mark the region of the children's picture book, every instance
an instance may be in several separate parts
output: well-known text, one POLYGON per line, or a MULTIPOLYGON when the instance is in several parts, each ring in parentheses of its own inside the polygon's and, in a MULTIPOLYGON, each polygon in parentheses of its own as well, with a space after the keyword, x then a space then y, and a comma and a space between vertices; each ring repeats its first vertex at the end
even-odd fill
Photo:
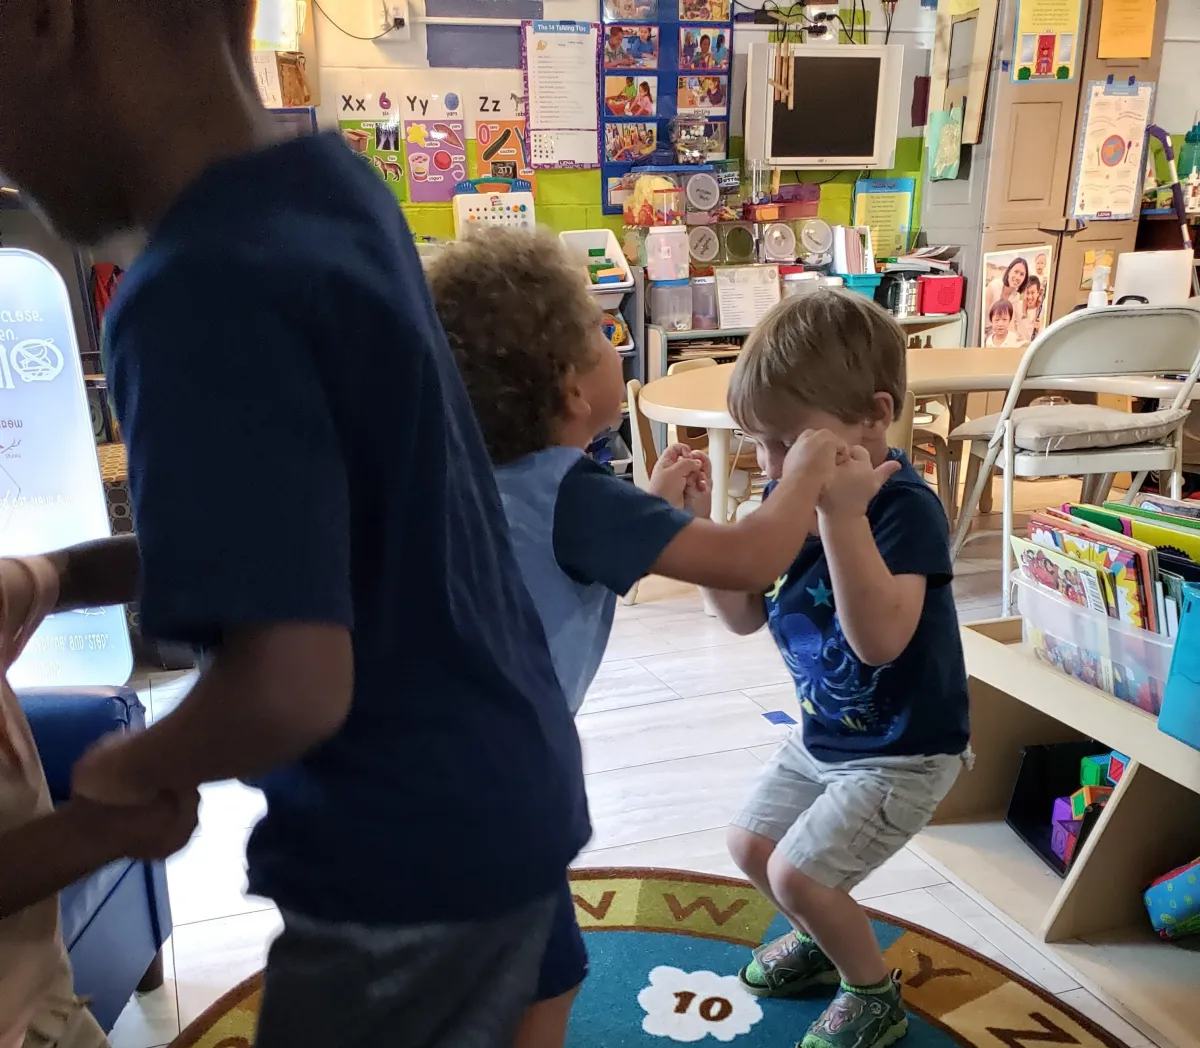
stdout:
POLYGON ((1027 640, 1036 658, 1088 685, 1102 690, 1114 695, 1111 661, 1102 654, 1057 637, 1027 623, 1027 640))
POLYGON ((1107 616, 1110 612, 1101 570, 1058 551, 1028 540, 1013 536, 1011 542, 1022 573, 1037 584, 1060 595, 1070 601, 1107 616))
POLYGON ((1188 558, 1191 562, 1200 565, 1200 522, 1191 522, 1197 526, 1188 525, 1185 518, 1177 518, 1150 511, 1137 510, 1122 504, 1108 504, 1103 507, 1069 504, 1064 508, 1073 516, 1079 516, 1102 527, 1122 533, 1166 551, 1188 558))
POLYGON ((1100 570, 1106 598, 1115 618, 1136 628, 1153 629, 1156 624, 1150 599, 1153 590, 1152 547, 1094 526, 1085 521, 1052 512, 1033 514, 1028 525, 1028 539, 1042 546, 1057 549, 1074 559, 1093 566, 1100 570))
POLYGON ((1105 502, 1103 508, 1112 512, 1124 513, 1133 518, 1149 520, 1153 522, 1160 522, 1174 527, 1191 530, 1200 530, 1200 520, 1190 515, 1184 515, 1159 509, 1139 507, 1122 503, 1105 502))
POLYGON ((1132 506, 1144 510, 1200 520, 1200 501, 1194 500, 1178 500, 1152 493, 1140 493, 1134 497, 1132 506))

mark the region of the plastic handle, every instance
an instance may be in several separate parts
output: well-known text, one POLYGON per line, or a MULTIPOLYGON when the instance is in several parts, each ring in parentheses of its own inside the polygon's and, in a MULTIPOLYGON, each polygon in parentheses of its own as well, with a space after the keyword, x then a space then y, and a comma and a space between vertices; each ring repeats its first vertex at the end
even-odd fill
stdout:
POLYGON ((532 192, 532 186, 529 181, 522 179, 512 179, 497 177, 483 177, 462 181, 455 185, 455 194, 479 193, 480 185, 506 185, 510 192, 532 192))

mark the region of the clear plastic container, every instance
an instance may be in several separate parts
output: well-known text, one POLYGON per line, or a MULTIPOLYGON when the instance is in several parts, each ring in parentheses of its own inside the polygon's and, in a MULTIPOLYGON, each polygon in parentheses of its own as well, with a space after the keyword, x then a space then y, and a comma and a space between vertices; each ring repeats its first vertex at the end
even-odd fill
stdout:
POLYGON ((1037 658, 1062 672, 1155 715, 1159 713, 1173 653, 1174 638, 1137 628, 1075 603, 1017 573, 1012 577, 1019 609, 1024 621, 1024 642, 1037 658))
POLYGON ((785 274, 782 279, 782 297, 795 297, 814 292, 821 286, 821 275, 815 272, 796 272, 785 274))
POLYGON ((692 299, 691 311, 692 309, 691 325, 694 330, 713 330, 718 328, 718 307, 715 278, 711 276, 693 277, 691 281, 692 299))
POLYGON ((668 331, 681 331, 690 329, 692 317, 692 289, 689 280, 685 279, 658 281, 651 283, 650 296, 650 309, 652 323, 668 331))
POLYGON ((645 242, 647 275, 651 281, 665 281, 686 280, 689 274, 690 256, 688 230, 683 226, 655 226, 648 230, 645 242))

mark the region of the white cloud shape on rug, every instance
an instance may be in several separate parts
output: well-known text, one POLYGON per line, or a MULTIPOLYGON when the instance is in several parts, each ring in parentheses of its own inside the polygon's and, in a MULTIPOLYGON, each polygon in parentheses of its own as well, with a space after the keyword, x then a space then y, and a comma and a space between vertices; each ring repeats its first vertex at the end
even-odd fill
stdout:
POLYGON ((639 992, 638 1002, 646 1013, 641 1027, 647 1034, 680 1042, 696 1042, 710 1036, 721 1042, 729 1042, 746 1033, 764 1016, 758 1001, 744 989, 735 975, 720 976, 710 971, 687 972, 671 966, 658 966, 650 972, 648 985, 639 992))

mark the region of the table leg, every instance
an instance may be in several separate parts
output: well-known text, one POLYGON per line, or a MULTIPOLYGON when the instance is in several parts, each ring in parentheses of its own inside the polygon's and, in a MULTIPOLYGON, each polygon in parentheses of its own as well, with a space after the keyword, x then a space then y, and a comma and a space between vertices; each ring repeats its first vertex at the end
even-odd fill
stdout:
POLYGON ((730 465, 729 458, 731 430, 709 429, 708 454, 711 462, 713 475, 711 516, 714 521, 725 524, 728 520, 728 498, 730 465))
MULTIPOLYGON (((951 527, 953 528, 957 514, 958 485, 966 443, 965 441, 948 441, 949 453, 948 481, 950 488, 949 498, 943 500, 948 509, 951 527)), ((953 394, 948 397, 948 434, 966 421, 967 394, 953 394)))

